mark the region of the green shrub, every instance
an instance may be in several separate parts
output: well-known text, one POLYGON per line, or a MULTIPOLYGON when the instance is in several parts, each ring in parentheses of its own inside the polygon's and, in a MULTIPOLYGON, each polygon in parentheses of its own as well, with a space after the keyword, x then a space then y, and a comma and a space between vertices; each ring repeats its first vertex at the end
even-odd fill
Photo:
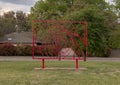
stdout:
POLYGON ((24 54, 25 56, 29 56, 32 55, 32 46, 28 45, 25 45, 24 48, 24 54))
POLYGON ((35 49, 35 53, 34 51, 35 55, 44 56, 55 56, 59 53, 57 53, 54 46, 50 45, 46 46, 42 45, 40 46, 36 46, 35 49))
POLYGON ((17 46, 16 49, 16 56, 31 56, 32 54, 32 47, 29 45, 23 45, 21 46, 17 46))
POLYGON ((16 49, 16 56, 24 56, 24 47, 22 46, 17 46, 16 49))
POLYGON ((0 56, 11 56, 15 55, 16 51, 15 45, 14 47, 12 44, 8 43, 4 43, 0 45, 0 56))
MULTIPOLYGON (((5 44, 1 44, 0 47, 0 56, 32 56, 32 46, 28 45, 26 45, 16 46, 16 47, 9 43, 3 43, 5 44)), ((41 45, 39 46, 35 46, 34 54, 38 56, 56 56, 58 53, 56 50, 55 46, 50 45, 44 46, 46 45, 41 45)))

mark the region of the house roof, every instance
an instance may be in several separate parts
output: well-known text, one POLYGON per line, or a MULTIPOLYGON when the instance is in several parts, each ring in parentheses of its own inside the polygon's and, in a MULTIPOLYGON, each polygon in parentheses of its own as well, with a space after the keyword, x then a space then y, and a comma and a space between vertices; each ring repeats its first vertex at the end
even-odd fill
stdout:
POLYGON ((32 43, 32 32, 23 32, 17 33, 19 32, 15 32, 8 34, 1 38, 0 37, 0 42, 3 42, 1 43, 6 42, 19 43, 32 43))

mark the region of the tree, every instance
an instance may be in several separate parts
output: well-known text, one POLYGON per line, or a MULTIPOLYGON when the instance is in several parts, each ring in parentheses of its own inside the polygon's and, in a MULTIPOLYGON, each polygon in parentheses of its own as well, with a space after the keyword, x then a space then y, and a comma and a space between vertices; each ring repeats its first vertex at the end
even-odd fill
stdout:
POLYGON ((15 31, 15 27, 16 21, 14 15, 15 13, 13 11, 9 11, 9 12, 4 13, 4 15, 0 17, 0 35, 3 36, 4 35, 15 31))
MULTIPOLYGON (((110 20, 109 20, 111 24, 111 25, 114 24, 113 26, 114 29, 115 26, 116 25, 116 28, 113 30, 112 31, 110 34, 109 43, 108 43, 110 47, 116 49, 116 48, 120 48, 120 37, 119 39, 120 34, 119 36, 120 30, 120 23, 118 23, 118 19, 120 19, 120 0, 110 0, 115 4, 110 5, 112 6, 112 11, 115 12, 116 16, 117 14, 116 20, 117 24, 115 24, 114 23, 112 19, 109 17, 110 20), (112 22, 113 23, 111 23, 111 22, 112 22)), ((114 16, 113 13, 112 16, 114 16)))
POLYGON ((116 9, 119 14, 119 18, 120 16, 120 0, 114 0, 112 1, 116 4, 114 4, 116 9))
POLYGON ((48 19, 59 19, 64 16, 68 8, 68 6, 66 2, 64 2, 69 0, 53 0, 55 1, 49 0, 44 0, 46 1, 41 0, 37 2, 34 7, 31 8, 31 15, 32 19, 45 19, 43 20, 48 19))
POLYGON ((1 15, 0 18, 0 36, 5 36, 3 35, 8 34, 16 31, 16 30, 15 26, 18 25, 18 27, 19 27, 21 31, 29 31, 30 30, 29 17, 30 16, 28 16, 24 13, 21 11, 17 11, 16 13, 12 11, 7 11, 9 12, 5 12, 2 17, 1 15))
POLYGON ((114 49, 120 49, 120 25, 119 27, 118 25, 119 29, 113 30, 115 31, 111 33, 111 36, 109 40, 109 46, 114 49))
POLYGON ((29 21, 28 23, 29 19, 28 16, 24 13, 22 12, 24 11, 17 11, 16 14, 16 22, 18 26, 21 31, 29 31, 30 30, 29 21))
MULTIPOLYGON (((88 25, 89 41, 89 54, 91 55, 95 54, 97 56, 105 56, 106 52, 107 54, 108 45, 107 40, 111 29, 115 28, 116 24, 116 17, 115 13, 110 10, 110 5, 103 0, 53 0, 39 0, 31 9, 31 19, 44 19, 42 20, 50 19, 54 19, 61 20, 59 19, 66 20, 77 20, 88 21, 88 25)), ((75 30, 80 34, 80 30, 78 29, 75 30)))

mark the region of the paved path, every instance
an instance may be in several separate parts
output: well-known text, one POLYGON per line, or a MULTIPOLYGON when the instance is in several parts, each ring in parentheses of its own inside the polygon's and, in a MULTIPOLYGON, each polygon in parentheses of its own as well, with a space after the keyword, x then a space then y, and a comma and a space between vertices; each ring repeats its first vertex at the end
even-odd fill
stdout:
MULTIPOLYGON (((38 60, 33 60, 32 57, 28 56, 23 56, 25 57, 21 56, 8 56, 10 57, 6 56, 0 56, 0 61, 40 61, 38 60)), ((112 58, 108 57, 110 58, 104 58, 94 57, 90 58, 92 57, 88 58, 87 62, 88 61, 107 61, 120 62, 120 58, 114 58, 116 57, 112 58)))
POLYGON ((119 62, 120 62, 120 58, 114 58, 116 57, 112 58, 114 57, 110 58, 112 57, 106 58, 94 57, 92 58, 88 58, 88 61, 102 61, 102 62, 106 61, 119 62))
POLYGON ((36 61, 38 60, 33 60, 32 57, 28 56, 0 56, 0 61, 36 61))

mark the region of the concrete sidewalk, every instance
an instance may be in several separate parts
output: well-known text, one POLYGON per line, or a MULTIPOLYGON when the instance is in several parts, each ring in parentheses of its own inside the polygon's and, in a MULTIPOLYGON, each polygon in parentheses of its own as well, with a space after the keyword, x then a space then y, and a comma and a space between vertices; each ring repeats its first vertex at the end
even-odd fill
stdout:
MULTIPOLYGON (((0 56, 0 61, 40 61, 38 60, 33 60, 31 56, 0 56)), ((107 61, 120 62, 120 58, 110 58, 112 57, 107 58, 101 57, 103 58, 99 57, 88 57, 87 61, 104 61, 102 62, 107 61)), ((62 61, 64 61, 63 59, 62 61)))
POLYGON ((33 60, 31 56, 0 56, 0 61, 36 61, 38 60, 33 60))
POLYGON ((120 62, 120 58, 117 58, 113 57, 115 58, 111 57, 106 57, 108 58, 100 57, 89 57, 87 61, 102 61, 102 62, 106 61, 119 62, 120 62))

